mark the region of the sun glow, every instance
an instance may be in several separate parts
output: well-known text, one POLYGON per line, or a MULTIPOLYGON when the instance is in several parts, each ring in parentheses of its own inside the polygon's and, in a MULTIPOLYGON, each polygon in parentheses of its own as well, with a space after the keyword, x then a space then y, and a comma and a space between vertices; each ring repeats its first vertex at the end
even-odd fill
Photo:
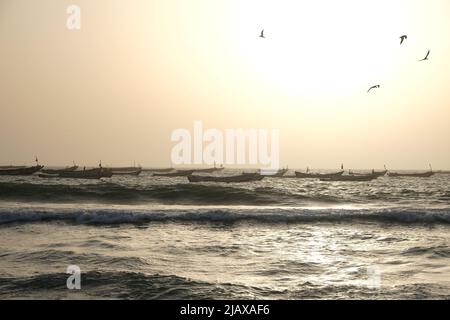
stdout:
POLYGON ((389 1, 389 11, 386 11, 387 1, 378 2, 369 8, 360 1, 353 0, 339 1, 296 1, 282 0, 275 3, 268 1, 240 1, 235 15, 234 34, 239 43, 239 50, 257 79, 259 78, 269 86, 283 91, 287 94, 328 97, 365 93, 368 87, 390 77, 396 70, 398 59, 399 35, 403 30, 401 26, 405 23, 396 14, 401 11, 401 3, 389 1), (258 37, 261 29, 265 30, 266 40, 258 37), (383 21, 379 21, 382 12, 383 21))
POLYGON ((74 160, 94 165, 102 158, 116 167, 135 159, 145 165, 166 166, 170 159, 170 135, 175 129, 187 127, 198 119, 210 128, 256 128, 279 129, 281 162, 291 166, 333 168, 342 162, 354 168, 380 168, 385 163, 392 168, 419 169, 431 162, 435 168, 449 168, 450 149, 446 147, 449 134, 450 31, 449 0, 341 0, 164 0, 102 1, 78 0, 76 4, 81 8, 81 30, 68 30, 66 24, 66 5, 52 1, 2 0, 0 6, 1 103, 0 134, 1 163, 22 162, 36 154, 48 165, 61 165, 74 160), (89 115, 81 121, 65 121, 75 115, 89 115), (419 62, 430 49, 429 61, 419 62), (400 45, 400 35, 408 35, 408 39, 400 45), (368 89, 376 84, 381 86, 367 94, 368 89), (264 28, 266 39, 258 37, 264 28))

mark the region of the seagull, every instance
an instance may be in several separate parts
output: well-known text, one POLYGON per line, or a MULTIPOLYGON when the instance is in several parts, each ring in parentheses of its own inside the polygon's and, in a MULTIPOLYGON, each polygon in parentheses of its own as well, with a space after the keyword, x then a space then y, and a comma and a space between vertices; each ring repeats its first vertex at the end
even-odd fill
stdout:
POLYGON ((430 54, 430 50, 428 50, 428 52, 425 58, 421 60, 419 60, 419 62, 423 61, 427 61, 430 54))
POLYGON ((380 88, 380 85, 374 85, 376 86, 371 86, 373 87, 369 88, 368 93, 373 89, 380 88))
POLYGON ((265 38, 264 33, 264 28, 261 32, 260 36, 258 37, 262 38, 265 38))
POLYGON ((405 40, 408 38, 407 35, 404 35, 399 38, 401 39, 400 46, 404 41, 405 40))

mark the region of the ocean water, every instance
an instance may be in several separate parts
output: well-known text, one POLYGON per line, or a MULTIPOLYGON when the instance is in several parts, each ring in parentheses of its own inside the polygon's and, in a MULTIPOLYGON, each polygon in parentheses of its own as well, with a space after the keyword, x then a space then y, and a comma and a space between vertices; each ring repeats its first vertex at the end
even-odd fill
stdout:
POLYGON ((285 179, 265 179, 259 182, 239 184, 189 184, 186 178, 153 177, 147 172, 138 177, 115 177, 98 181, 55 179, 42 179, 38 177, 0 177, 0 299, 28 298, 33 299, 441 299, 450 299, 450 175, 436 175, 428 179, 384 177, 372 182, 322 182, 315 180, 285 179), (77 265, 81 270, 81 290, 67 290, 68 265, 77 265))

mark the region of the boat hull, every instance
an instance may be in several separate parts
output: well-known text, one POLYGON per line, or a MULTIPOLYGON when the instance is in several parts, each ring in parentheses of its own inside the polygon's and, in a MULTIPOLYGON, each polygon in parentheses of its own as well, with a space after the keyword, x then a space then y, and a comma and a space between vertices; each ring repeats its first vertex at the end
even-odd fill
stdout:
POLYGON ((378 178, 379 177, 375 174, 371 175, 345 175, 332 177, 328 178, 324 178, 320 179, 321 181, 328 182, 365 182, 374 180, 378 178))
POLYGON ((323 174, 319 174, 296 172, 298 171, 295 172, 296 178, 307 179, 325 179, 337 177, 343 175, 344 171, 336 172, 337 173, 323 174))
POLYGON ((108 178, 112 177, 113 174, 111 170, 105 169, 101 168, 103 169, 80 170, 79 171, 67 172, 60 173, 59 176, 60 178, 81 179, 95 179, 108 178))
POLYGON ((21 168, 5 169, 1 169, 0 171, 0 175, 13 176, 24 176, 31 175, 42 170, 43 166, 37 165, 39 166, 27 167, 21 168))
POLYGON ((155 169, 149 168, 143 169, 144 172, 159 173, 168 173, 174 171, 174 169, 172 168, 159 168, 161 169, 153 168, 155 169))
POLYGON ((62 169, 48 169, 40 170, 45 174, 51 174, 49 175, 60 174, 66 172, 72 172, 78 169, 78 166, 72 166, 74 167, 70 167, 62 169))
POLYGON ((209 168, 205 169, 196 169, 195 168, 194 173, 212 173, 222 171, 225 169, 223 168, 209 168))
POLYGON ((139 176, 141 174, 142 170, 143 169, 140 169, 131 171, 112 170, 113 176, 139 176))
POLYGON ((409 173, 411 174, 403 173, 389 173, 388 176, 391 177, 409 177, 426 178, 431 177, 436 174, 433 172, 427 172, 423 173, 409 173))
POLYGON ((205 182, 228 183, 240 183, 257 181, 261 181, 265 176, 255 173, 253 174, 244 174, 236 176, 221 177, 201 176, 194 176, 192 175, 188 176, 188 180, 192 183, 205 182))
POLYGON ((260 169, 259 174, 263 175, 268 178, 281 178, 285 176, 285 174, 290 170, 286 169, 281 169, 272 174, 271 175, 270 173, 264 174, 260 169))
POLYGON ((192 175, 194 172, 194 170, 188 170, 184 171, 178 171, 170 173, 153 173, 153 176, 158 177, 186 177, 192 175))

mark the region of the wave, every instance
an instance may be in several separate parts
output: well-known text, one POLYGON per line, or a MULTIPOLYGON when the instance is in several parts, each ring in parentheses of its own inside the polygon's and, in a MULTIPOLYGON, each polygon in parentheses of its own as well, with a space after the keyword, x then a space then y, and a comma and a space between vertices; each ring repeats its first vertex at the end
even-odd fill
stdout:
POLYGON ((61 203, 87 201, 102 203, 132 204, 137 203, 192 204, 239 204, 254 205, 285 204, 306 202, 339 203, 341 199, 326 195, 310 196, 292 193, 268 187, 251 189, 247 188, 221 185, 177 184, 170 185, 126 186, 109 182, 103 182, 95 184, 65 185, 53 185, 26 183, 0 182, 0 200, 30 202, 46 202, 61 203))
POLYGON ((423 255, 427 256, 429 258, 446 258, 450 257, 450 248, 448 248, 448 246, 441 245, 443 246, 422 247, 416 247, 410 248, 406 250, 401 254, 406 255, 412 255, 414 256, 419 255, 417 256, 423 255))
POLYGON ((309 282, 304 282, 292 290, 250 286, 240 284, 199 281, 174 275, 146 274, 138 272, 96 271, 82 272, 81 286, 82 290, 67 291, 66 283, 68 275, 61 273, 53 273, 37 275, 29 277, 0 277, 0 298, 7 299, 29 298, 46 299, 86 299, 99 298, 103 299, 164 300, 173 299, 177 300, 234 299, 338 299, 449 299, 448 287, 431 283, 420 283, 404 285, 383 287, 379 290, 368 288, 364 285, 317 284, 309 282))
POLYGON ((49 208, 2 208, 0 212, 0 225, 16 223, 51 222, 56 222, 60 221, 77 224, 96 224, 100 225, 121 224, 137 224, 155 222, 212 222, 225 223, 248 222, 273 224, 280 223, 317 223, 321 222, 340 223, 365 222, 408 224, 450 224, 450 208, 444 209, 406 209, 402 208, 351 210, 347 209, 315 209, 293 208, 238 208, 208 209, 204 208, 182 209, 115 209, 111 208, 105 209, 91 209, 65 208, 61 209, 49 208))
MULTIPOLYGON (((160 300, 171 299, 194 299, 198 300, 205 299, 253 299, 258 296, 262 298, 271 294, 283 294, 281 292, 270 289, 235 284, 200 281, 173 275, 149 274, 125 271, 88 271, 82 273, 80 294, 85 295, 81 298, 132 299, 156 299, 160 300)), ((0 297, 9 298, 37 297, 46 299, 65 298, 71 299, 71 292, 67 290, 66 283, 68 275, 61 273, 53 273, 27 277, 0 277, 0 297)))

